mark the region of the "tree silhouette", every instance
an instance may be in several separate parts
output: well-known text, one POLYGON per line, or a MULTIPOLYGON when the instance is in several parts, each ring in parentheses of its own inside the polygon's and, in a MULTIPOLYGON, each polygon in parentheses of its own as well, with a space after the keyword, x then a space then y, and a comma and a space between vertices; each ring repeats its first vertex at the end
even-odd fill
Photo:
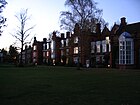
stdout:
POLYGON ((81 29, 91 29, 91 31, 95 31, 95 27, 97 22, 101 23, 104 27, 105 24, 107 24, 102 17, 102 11, 104 10, 99 9, 96 7, 97 3, 92 0, 66 0, 65 2, 65 6, 69 7, 69 10, 67 11, 61 11, 60 17, 60 21, 61 25, 60 24, 61 29, 70 30, 68 31, 73 31, 75 24, 78 23, 81 29))
POLYGON ((18 58, 17 59, 18 55, 17 47, 15 47, 11 45, 10 44, 9 50, 10 60, 11 62, 16 63, 16 62, 18 58))
POLYGON ((3 17, 1 13, 3 12, 3 7, 4 9, 7 3, 5 0, 0 0, 0 37, 1 35, 3 31, 2 32, 2 27, 6 26, 5 25, 6 19, 4 16, 3 17))
POLYGON ((30 27, 28 28, 27 22, 30 18, 28 15, 28 9, 23 9, 16 15, 15 16, 18 20, 20 24, 20 27, 19 25, 16 31, 16 34, 12 34, 12 36, 19 40, 21 43, 21 51, 20 62, 20 66, 24 65, 23 64, 22 58, 23 58, 22 54, 23 52, 23 48, 25 44, 30 44, 31 42, 32 41, 28 42, 27 43, 27 38, 31 35, 31 31, 35 26, 30 27))

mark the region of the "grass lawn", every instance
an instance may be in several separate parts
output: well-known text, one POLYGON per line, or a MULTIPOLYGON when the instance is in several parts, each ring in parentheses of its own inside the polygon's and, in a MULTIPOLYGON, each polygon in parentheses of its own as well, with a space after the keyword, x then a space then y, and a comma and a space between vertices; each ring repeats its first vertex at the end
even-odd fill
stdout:
POLYGON ((140 105, 140 70, 129 70, 123 71, 112 69, 99 69, 95 68, 89 69, 76 70, 76 68, 70 67, 54 67, 41 66, 37 67, 26 67, 22 68, 10 67, 0 67, 0 105, 140 105))

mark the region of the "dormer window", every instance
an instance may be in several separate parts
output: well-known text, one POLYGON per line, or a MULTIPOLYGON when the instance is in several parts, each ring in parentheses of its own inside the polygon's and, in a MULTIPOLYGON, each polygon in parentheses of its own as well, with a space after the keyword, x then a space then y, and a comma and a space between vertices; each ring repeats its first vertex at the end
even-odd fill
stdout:
POLYGON ((133 46, 134 43, 132 37, 129 33, 125 32, 124 32, 120 35, 119 40, 119 64, 134 64, 134 44, 133 46))

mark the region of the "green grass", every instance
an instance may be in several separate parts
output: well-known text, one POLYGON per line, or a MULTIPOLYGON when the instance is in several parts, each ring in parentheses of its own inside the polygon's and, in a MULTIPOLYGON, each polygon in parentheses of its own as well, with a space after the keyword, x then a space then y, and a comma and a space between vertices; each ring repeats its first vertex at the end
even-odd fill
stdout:
POLYGON ((26 67, 22 68, 10 67, 0 67, 0 105, 140 105, 140 71, 138 70, 128 70, 124 71, 109 69, 99 69, 95 68, 89 69, 83 69, 79 71, 72 67, 50 67, 40 66, 38 67, 26 67))

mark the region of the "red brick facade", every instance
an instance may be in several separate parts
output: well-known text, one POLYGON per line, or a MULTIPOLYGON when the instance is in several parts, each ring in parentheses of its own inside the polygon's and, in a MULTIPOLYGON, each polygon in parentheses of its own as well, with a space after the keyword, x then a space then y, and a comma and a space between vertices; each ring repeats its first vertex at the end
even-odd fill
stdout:
POLYGON ((120 25, 114 24, 114 25, 111 30, 110 30, 105 26, 103 30, 101 32, 100 24, 98 23, 96 27, 96 31, 95 33, 90 31, 91 30, 81 30, 78 24, 76 24, 74 29, 74 33, 67 32, 66 35, 63 33, 59 36, 57 36, 55 32, 53 33, 51 41, 49 38, 48 41, 45 37, 42 42, 38 42, 35 38, 33 45, 33 53, 36 52, 36 54, 33 54, 33 61, 38 60, 35 62, 41 63, 45 63, 51 65, 53 64, 58 65, 67 65, 71 66, 75 65, 79 62, 82 66, 86 66, 87 62, 89 62, 89 66, 92 67, 105 67, 109 66, 115 68, 117 67, 128 68, 132 67, 139 68, 140 62, 140 23, 128 24, 126 23, 125 18, 121 18, 121 22, 120 25), (127 45, 127 40, 132 39, 132 43, 134 43, 133 48, 134 46, 133 53, 129 50, 122 49, 123 51, 126 55, 123 56, 120 48, 122 48, 120 38, 122 34, 122 37, 126 38, 126 44, 125 48, 133 47, 127 45), (36 50, 34 50, 34 46, 38 46, 36 50), (132 37, 127 37, 126 33, 132 37))

